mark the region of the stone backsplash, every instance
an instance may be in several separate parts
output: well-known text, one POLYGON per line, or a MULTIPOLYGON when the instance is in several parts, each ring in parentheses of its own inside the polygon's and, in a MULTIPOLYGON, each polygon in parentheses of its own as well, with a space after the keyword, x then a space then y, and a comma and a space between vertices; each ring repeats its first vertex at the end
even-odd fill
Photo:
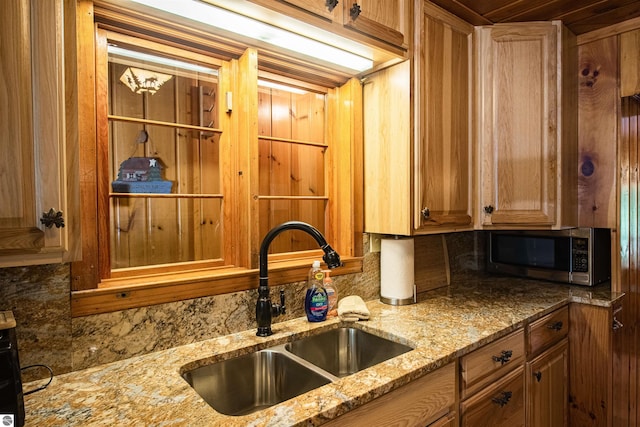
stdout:
MULTIPOLYGON (((0 310, 12 310, 16 319, 19 351, 21 365, 46 364, 59 374, 232 333, 255 328, 255 312, 256 290, 245 291, 101 314, 72 318, 70 306, 70 266, 65 264, 0 269, 0 310)), ((466 272, 484 270, 484 241, 482 232, 464 232, 446 235, 452 280, 463 277, 466 272)), ((365 253, 363 273, 333 277, 340 296, 357 294, 365 300, 379 299, 380 253, 365 253)), ((304 316, 303 301, 306 283, 303 281, 274 287, 271 294, 275 295, 283 288, 287 299, 288 314, 273 322, 304 316)), ((22 373, 25 381, 42 377, 46 374, 35 370, 22 373)), ((369 238, 364 234, 364 248, 369 249, 369 238)))

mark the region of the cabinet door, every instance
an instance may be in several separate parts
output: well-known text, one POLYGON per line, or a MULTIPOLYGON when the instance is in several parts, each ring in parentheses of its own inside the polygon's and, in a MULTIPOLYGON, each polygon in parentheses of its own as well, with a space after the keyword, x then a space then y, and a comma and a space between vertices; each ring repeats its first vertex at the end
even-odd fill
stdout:
POLYGON ((568 345, 566 339, 527 364, 527 403, 528 427, 559 427, 567 425, 568 401, 568 345))
POLYGON ((516 427, 525 425, 525 408, 523 366, 519 367, 498 381, 477 393, 463 402, 461 406, 462 416, 461 427, 516 427))
POLYGON ((512 224, 554 225, 556 220, 557 126, 557 78, 558 72, 557 49, 557 27, 551 23, 528 23, 499 25, 478 28, 478 117, 480 185, 481 225, 512 224))
POLYGON ((399 47, 407 48, 409 44, 409 35, 410 37, 409 24, 410 8, 411 2, 407 0, 353 0, 342 2, 343 8, 343 21, 344 25, 357 31, 399 47))
POLYGON ((640 92, 640 29, 635 31, 625 32, 620 35, 620 97, 632 96, 640 92))
POLYGON ((0 207, 0 266, 9 266, 68 261, 78 257, 71 250, 73 245, 72 234, 76 227, 72 212, 77 207, 72 204, 75 189, 73 170, 77 165, 68 154, 73 152, 75 145, 72 134, 73 125, 65 126, 64 41, 62 24, 63 5, 61 0, 12 0, 3 4, 5 8, 0 18, 0 59, 3 71, 0 75, 0 91, 6 95, 2 97, 0 136, 0 149, 3 153, 0 163, 0 193, 4 202, 0 207), (40 220, 44 213, 51 211, 51 222, 48 227, 40 220))
POLYGON ((472 27, 425 1, 423 5, 423 13, 416 60, 416 108, 419 124, 416 139, 416 202, 415 225, 417 229, 468 228, 472 226, 471 186, 470 101, 471 79, 470 64, 472 27))
POLYGON ((411 162, 410 105, 410 61, 405 61, 367 77, 363 88, 364 154, 364 173, 365 231, 373 233, 407 235, 411 235, 411 171, 413 170, 411 162))
POLYGON ((250 0, 251 2, 259 4, 266 7, 286 13, 289 16, 303 20, 310 15, 313 17, 320 17, 330 21, 334 21, 338 19, 338 12, 341 12, 341 6, 338 6, 340 0, 280 0, 283 5, 279 6, 275 0, 250 0), (293 8, 287 8, 287 6, 293 6, 293 8))

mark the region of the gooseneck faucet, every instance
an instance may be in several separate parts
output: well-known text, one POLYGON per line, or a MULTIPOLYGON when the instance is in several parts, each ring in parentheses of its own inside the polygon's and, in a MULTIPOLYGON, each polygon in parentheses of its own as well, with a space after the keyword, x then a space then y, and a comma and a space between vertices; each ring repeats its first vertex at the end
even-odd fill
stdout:
POLYGON ((273 239, 282 232, 286 230, 298 230, 306 232, 313 237, 324 252, 323 259, 329 268, 335 268, 342 265, 339 254, 327 243, 323 235, 314 227, 306 223, 298 221, 289 221, 276 226, 267 233, 264 238, 261 245, 259 257, 259 278, 258 299, 256 304, 257 336, 265 337, 273 334, 271 324, 272 318, 285 313, 285 304, 284 291, 280 291, 280 304, 272 303, 269 296, 268 273, 268 252, 269 246, 273 239))

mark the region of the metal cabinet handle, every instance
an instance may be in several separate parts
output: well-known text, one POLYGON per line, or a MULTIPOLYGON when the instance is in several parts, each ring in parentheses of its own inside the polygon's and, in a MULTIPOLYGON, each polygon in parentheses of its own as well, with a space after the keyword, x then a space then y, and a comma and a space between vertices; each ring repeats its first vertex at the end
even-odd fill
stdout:
POLYGON ((330 13, 331 12, 332 12, 334 8, 339 4, 338 0, 326 0, 325 5, 330 13))
POLYGON ((361 7, 356 3, 354 3, 350 9, 349 13, 351 18, 351 19, 355 21, 358 16, 360 15, 361 11, 361 7))
POLYGON ((425 207, 425 208, 421 210, 421 213, 424 219, 429 219, 430 215, 430 209, 425 207))
POLYGON ((617 330, 623 327, 623 325, 620 321, 615 318, 614 318, 612 322, 612 328, 613 330, 617 330))
POLYGON ((505 406, 508 403, 512 396, 512 392, 508 391, 503 391, 499 396, 495 397, 492 398, 492 402, 495 404, 499 405, 501 407, 505 406))
POLYGON ((512 351, 510 350, 506 350, 502 351, 500 356, 492 356, 492 360, 496 362, 500 362, 502 366, 503 365, 508 362, 511 359, 512 355, 512 351))
POLYGON ((547 328, 555 331, 559 331, 561 330, 563 326, 563 322, 561 321, 557 321, 547 325, 547 328))
POLYGON ((540 382, 542 378, 542 372, 538 371, 533 374, 537 381, 540 382))
POLYGON ((488 205, 483 208, 483 209, 486 214, 492 214, 493 210, 494 212, 494 207, 492 205, 488 205))
POLYGON ((47 212, 43 212, 41 219, 40 217, 40 222, 47 228, 51 228, 54 224, 58 228, 65 227, 63 215, 62 211, 56 211, 52 208, 47 212))

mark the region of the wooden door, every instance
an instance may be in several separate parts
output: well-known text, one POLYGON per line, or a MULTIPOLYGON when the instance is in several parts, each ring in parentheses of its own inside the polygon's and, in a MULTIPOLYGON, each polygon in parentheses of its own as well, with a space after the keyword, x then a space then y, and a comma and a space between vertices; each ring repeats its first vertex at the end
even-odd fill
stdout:
MULTIPOLYGON (((71 154, 77 146, 74 137, 74 123, 66 124, 64 40, 62 24, 63 4, 61 0, 12 0, 5 3, 0 22, 0 61, 4 70, 0 73, 0 93, 5 94, 2 98, 0 136, 0 193, 4 202, 0 207, 0 266, 8 266, 69 261, 80 256, 74 250, 73 233, 77 231, 74 212, 79 208, 73 202, 78 187, 72 183, 77 177, 72 173, 77 166, 71 154), (51 211, 51 223, 46 222, 48 211, 51 211)), ((69 107, 75 101, 69 97, 69 107)))
POLYGON ((566 339, 553 348, 543 353, 527 364, 527 407, 528 427, 561 427, 567 425, 568 403, 568 345, 566 339))
POLYGON ((480 186, 481 225, 511 224, 554 225, 556 221, 556 175, 558 171, 557 156, 557 86, 558 72, 557 49, 558 27, 551 23, 529 23, 477 28, 479 47, 477 51, 478 61, 478 119, 480 186))
POLYGON ((408 48, 410 35, 409 24, 410 8, 411 2, 407 0, 351 0, 353 1, 342 1, 343 13, 343 23, 347 27, 398 47, 408 48))
POLYGON ((410 100, 410 61, 405 61, 392 67, 380 71, 367 77, 363 88, 364 110, 363 114, 364 131, 364 197, 365 231, 373 233, 407 235, 412 234, 411 215, 411 175, 413 168, 411 161, 410 100))
POLYGON ((416 64, 417 68, 416 75, 416 108, 419 125, 416 131, 416 194, 414 220, 416 229, 449 229, 468 228, 472 226, 471 183, 471 157, 472 151, 470 133, 471 58, 472 26, 446 13, 426 0, 423 5, 423 13, 416 64))
POLYGON ((640 30, 636 30, 620 34, 620 97, 632 96, 640 93, 640 30))

